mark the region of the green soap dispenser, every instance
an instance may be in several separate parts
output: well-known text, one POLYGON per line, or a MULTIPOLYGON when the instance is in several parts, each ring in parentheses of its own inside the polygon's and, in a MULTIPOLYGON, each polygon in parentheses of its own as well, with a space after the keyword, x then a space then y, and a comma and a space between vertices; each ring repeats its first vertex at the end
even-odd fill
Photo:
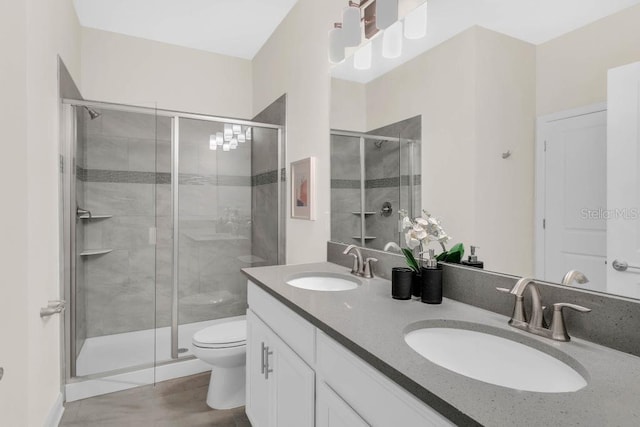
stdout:
POLYGON ((468 260, 464 261, 464 260, 460 263, 463 265, 471 267, 483 269, 484 268, 484 264, 482 261, 478 261, 478 258, 475 252, 478 247, 476 246, 470 246, 470 255, 468 256, 468 260))

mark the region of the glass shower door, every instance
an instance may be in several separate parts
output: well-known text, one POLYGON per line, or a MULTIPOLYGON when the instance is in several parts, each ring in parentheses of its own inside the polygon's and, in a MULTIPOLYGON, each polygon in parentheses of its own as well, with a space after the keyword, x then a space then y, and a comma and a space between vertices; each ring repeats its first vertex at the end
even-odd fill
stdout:
MULTIPOLYGON (((152 114, 93 107, 76 106, 75 177, 72 184, 75 188, 75 204, 72 215, 75 247, 75 275, 72 280, 71 302, 71 376, 102 376, 107 373, 123 372, 134 368, 153 367, 155 362, 156 322, 156 208, 159 201, 156 194, 158 141, 160 137, 167 141, 170 135, 170 120, 152 114)), ((151 383, 154 379, 152 370, 148 379, 143 379, 142 383, 151 383)))
POLYGON ((195 332, 220 320, 244 315, 247 309, 246 278, 240 270, 245 267, 278 264, 278 129, 263 128, 242 124, 184 118, 179 118, 174 126, 174 154, 177 159, 173 174, 179 178, 173 185, 175 223, 178 240, 174 254, 177 270, 174 279, 173 326, 173 358, 192 356, 191 341, 195 332))

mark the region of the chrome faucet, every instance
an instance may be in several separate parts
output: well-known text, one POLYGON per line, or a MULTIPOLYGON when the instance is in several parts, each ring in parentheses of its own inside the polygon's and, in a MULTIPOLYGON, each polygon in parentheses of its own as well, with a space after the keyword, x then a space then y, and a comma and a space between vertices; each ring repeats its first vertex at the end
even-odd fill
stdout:
POLYGON ((515 303, 512 317, 508 323, 513 327, 541 336, 553 339, 559 341, 569 341, 570 337, 567 332, 562 311, 564 307, 570 308, 580 312, 590 312, 590 309, 575 304, 561 303, 553 304, 554 310, 551 325, 548 329, 544 317, 544 310, 540 293, 533 279, 525 277, 520 279, 511 290, 503 288, 496 288, 498 291, 511 294, 515 296, 515 303), (524 307, 524 292, 529 287, 532 300, 532 312, 530 318, 527 318, 524 307))
POLYGON ((571 285, 574 281, 580 284, 584 284, 589 282, 588 278, 581 272, 576 270, 571 270, 567 272, 562 280, 561 284, 567 286, 571 285))
POLYGON ((351 269, 351 274, 360 276, 363 269, 363 260, 362 253, 356 245, 349 245, 343 252, 344 255, 350 255, 354 257, 352 271, 351 269))
POLYGON ((374 276, 373 271, 371 265, 372 262, 377 262, 378 260, 374 258, 367 258, 364 260, 361 252, 359 248, 355 245, 350 245, 344 250, 343 254, 350 255, 354 257, 352 270, 351 269, 351 274, 362 277, 367 278, 373 278, 374 276))

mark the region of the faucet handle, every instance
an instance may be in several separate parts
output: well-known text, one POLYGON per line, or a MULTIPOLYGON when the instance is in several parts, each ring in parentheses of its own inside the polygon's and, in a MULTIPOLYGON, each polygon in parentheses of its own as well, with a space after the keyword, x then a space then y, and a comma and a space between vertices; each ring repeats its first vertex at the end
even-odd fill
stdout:
POLYGON ((366 258, 365 262, 364 263, 364 272, 363 277, 366 278, 374 278, 373 270, 371 266, 371 262, 378 262, 378 259, 370 257, 371 258, 366 258))
POLYGON ((506 288, 498 287, 496 287, 496 290, 503 293, 507 293, 507 294, 511 293, 511 290, 506 288))
POLYGON ((566 303, 557 303, 553 305, 553 316, 550 329, 552 333, 552 339, 560 341, 569 341, 570 337, 567 332, 563 314, 562 309, 566 307, 575 310, 579 312, 586 313, 591 311, 591 309, 578 305, 574 304, 566 303))

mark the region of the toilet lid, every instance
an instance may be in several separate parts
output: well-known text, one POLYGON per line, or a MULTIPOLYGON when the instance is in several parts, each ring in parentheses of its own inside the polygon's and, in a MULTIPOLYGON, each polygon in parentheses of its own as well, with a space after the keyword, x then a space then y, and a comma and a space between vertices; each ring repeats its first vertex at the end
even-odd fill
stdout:
POLYGON ((218 323, 203 329, 195 333, 193 337, 193 341, 194 345, 202 347, 214 347, 235 346, 243 344, 246 340, 246 319, 237 320, 218 323))

